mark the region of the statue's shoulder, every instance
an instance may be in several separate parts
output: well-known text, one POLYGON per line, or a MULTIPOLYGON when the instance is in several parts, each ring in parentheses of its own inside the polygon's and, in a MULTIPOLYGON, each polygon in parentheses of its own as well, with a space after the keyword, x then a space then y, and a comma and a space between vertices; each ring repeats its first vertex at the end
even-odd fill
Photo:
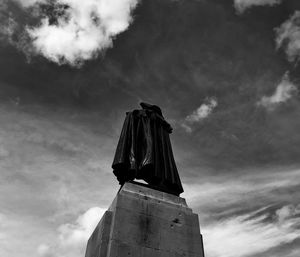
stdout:
POLYGON ((142 109, 134 109, 136 110, 126 112, 126 116, 127 120, 134 119, 138 119, 140 118, 152 120, 154 122, 161 125, 168 133, 172 133, 172 129, 173 130, 171 126, 164 118, 162 114, 161 110, 158 106, 145 103, 141 103, 142 109))
POLYGON ((134 109, 136 110, 128 111, 126 112, 126 116, 135 116, 146 115, 146 111, 142 109, 134 109))

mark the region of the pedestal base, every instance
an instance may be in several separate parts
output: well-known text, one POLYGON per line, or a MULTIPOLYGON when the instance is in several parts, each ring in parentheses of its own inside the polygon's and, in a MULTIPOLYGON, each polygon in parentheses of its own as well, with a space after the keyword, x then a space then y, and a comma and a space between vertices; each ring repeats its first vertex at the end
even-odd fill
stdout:
POLYGON ((204 257, 202 238, 199 227, 198 215, 193 213, 191 209, 186 205, 185 199, 169 194, 131 183, 125 183, 117 195, 109 209, 105 213, 88 241, 85 257, 123 257, 127 256, 134 257, 204 257))

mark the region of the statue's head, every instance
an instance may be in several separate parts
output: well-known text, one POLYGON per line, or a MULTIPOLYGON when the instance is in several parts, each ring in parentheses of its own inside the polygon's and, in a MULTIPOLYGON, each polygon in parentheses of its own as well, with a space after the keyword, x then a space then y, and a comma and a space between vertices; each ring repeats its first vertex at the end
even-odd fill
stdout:
POLYGON ((151 110, 157 113, 162 116, 163 116, 162 113, 161 109, 157 105, 153 105, 143 102, 141 102, 140 105, 143 109, 146 109, 151 110))

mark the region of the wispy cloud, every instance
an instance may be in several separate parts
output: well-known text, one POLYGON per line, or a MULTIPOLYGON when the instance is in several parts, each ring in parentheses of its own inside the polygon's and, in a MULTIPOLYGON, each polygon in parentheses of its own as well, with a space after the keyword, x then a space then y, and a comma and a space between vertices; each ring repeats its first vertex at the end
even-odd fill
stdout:
POLYGON ((210 183, 197 184, 197 183, 184 186, 186 191, 184 197, 188 198, 188 202, 195 210, 199 209, 202 233, 204 237, 204 243, 206 255, 210 257, 233 257, 256 256, 261 253, 267 251, 271 251, 273 247, 278 247, 300 238, 300 213, 299 196, 296 189, 294 193, 292 188, 299 188, 300 170, 285 171, 281 170, 266 172, 255 173, 250 171, 242 176, 235 177, 231 176, 223 176, 223 178, 215 181, 212 178, 210 183), (296 200, 286 204, 287 197, 296 200))
POLYGON ((278 85, 274 93, 270 96, 263 96, 259 102, 257 104, 266 108, 270 110, 274 109, 277 105, 287 102, 298 90, 296 86, 290 81, 288 74, 285 74, 282 79, 281 81, 278 85))
POLYGON ((293 188, 299 188, 300 171, 298 169, 289 171, 280 169, 276 171, 273 168, 270 172, 262 171, 258 173, 253 170, 241 176, 233 175, 224 175, 217 179, 212 178, 205 182, 200 183, 202 179, 193 178, 193 183, 184 184, 185 191, 182 196, 188 199, 189 204, 195 209, 199 209, 201 216, 205 223, 209 223, 216 219, 224 219, 231 216, 240 211, 247 212, 272 204, 284 204, 287 198, 291 198, 290 203, 298 204, 297 200, 292 202, 293 199, 298 199, 300 195, 297 190, 293 191, 293 188), (243 204, 247 201, 247 205, 243 204))
POLYGON ((192 125, 201 121, 209 116, 217 106, 218 104, 217 99, 213 97, 209 97, 211 98, 206 98, 203 104, 201 104, 198 108, 185 118, 184 122, 182 122, 181 126, 188 132, 192 132, 192 128, 191 127, 192 125))
POLYGON ((87 124, 82 126, 67 114, 62 114, 64 118, 53 118, 49 112, 46 119, 31 114, 7 110, 2 106, 0 113, 1 126, 0 135, 0 207, 10 212, 18 207, 18 213, 25 216, 29 213, 34 216, 58 220, 65 215, 74 215, 99 201, 106 203, 110 199, 99 193, 100 191, 107 195, 113 195, 119 186, 113 178, 113 174, 110 172, 111 158, 114 148, 111 137, 93 133, 87 124), (107 186, 101 184, 105 177, 111 183, 107 186), (89 195, 77 203, 78 199, 85 194, 89 195), (5 197, 9 194, 10 198, 5 197))
POLYGON ((293 206, 289 205, 279 209, 274 213, 264 212, 266 208, 244 215, 240 215, 221 220, 209 226, 203 228, 202 231, 204 238, 205 249, 209 257, 235 257, 248 256, 264 252, 269 250, 276 246, 292 242, 296 239, 300 238, 300 232, 299 228, 300 223, 299 210, 299 206, 293 206))
POLYGON ((254 6, 262 6, 267 5, 271 6, 279 4, 283 1, 281 0, 234 0, 234 5, 238 13, 242 13, 247 9, 254 6))
POLYGON ((74 154, 82 152, 82 153, 87 150, 85 146, 82 143, 76 142, 77 140, 73 140, 66 135, 52 135, 48 132, 46 133, 42 131, 38 132, 33 132, 27 135, 24 140, 26 142, 32 143, 43 146, 43 147, 54 150, 54 151, 63 153, 68 154, 74 154))
MULTIPOLYGON (((275 247, 293 242, 295 240, 300 238, 300 205, 289 204, 276 208, 269 206, 257 209, 246 214, 233 213, 232 215, 221 217, 210 222, 202 223, 201 228, 204 239, 205 251, 207 256, 212 257, 244 257, 253 255, 268 251, 275 247)), ((45 242, 38 246, 37 251, 41 257, 57 257, 61 256, 70 257, 78 257, 83 255, 85 250, 87 240, 103 214, 105 210, 102 208, 93 207, 78 217, 75 222, 60 225, 57 230, 57 241, 53 244, 45 242)), ((259 176, 253 179, 259 179, 262 183, 257 183, 259 187, 252 183, 248 185, 234 182, 224 190, 219 190, 215 195, 226 195, 228 190, 232 189, 231 199, 235 199, 234 195, 248 194, 251 191, 258 191, 268 194, 270 189, 288 187, 292 185, 291 180, 300 176, 299 171, 292 171, 282 175, 282 177, 288 177, 288 180, 273 181, 265 182, 266 176, 259 176), (234 186, 240 188, 234 191, 234 186)), ((213 205, 221 202, 219 198, 216 203, 211 199, 215 196, 212 191, 208 189, 209 193, 202 195, 213 205)), ((203 187, 201 194, 209 188, 198 185, 199 188, 203 187)), ((273 176, 278 178, 277 174, 273 176)), ((221 188, 218 185, 216 189, 221 188)), ((201 202, 198 197, 197 201, 201 202)))
POLYGON ((13 43, 12 37, 16 29, 17 25, 16 21, 9 15, 8 14, 5 20, 6 21, 1 22, 0 29, 0 38, 5 38, 8 42, 13 43))
POLYGON ((191 114, 186 117, 186 121, 191 123, 195 123, 207 117, 213 110, 217 105, 217 100, 214 98, 207 98, 202 105, 198 108, 191 114))

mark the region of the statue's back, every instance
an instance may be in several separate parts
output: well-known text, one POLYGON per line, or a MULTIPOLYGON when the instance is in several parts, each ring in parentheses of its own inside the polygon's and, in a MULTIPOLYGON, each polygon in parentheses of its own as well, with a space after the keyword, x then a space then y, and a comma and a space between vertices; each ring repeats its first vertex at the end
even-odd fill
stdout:
POLYGON ((183 192, 182 186, 173 155, 169 134, 172 132, 172 128, 165 120, 158 106, 141 103, 142 109, 132 111, 127 113, 125 119, 112 166, 114 173, 122 186, 127 181, 131 181, 135 179, 143 179, 151 186, 159 190, 168 192, 177 195, 183 192))

